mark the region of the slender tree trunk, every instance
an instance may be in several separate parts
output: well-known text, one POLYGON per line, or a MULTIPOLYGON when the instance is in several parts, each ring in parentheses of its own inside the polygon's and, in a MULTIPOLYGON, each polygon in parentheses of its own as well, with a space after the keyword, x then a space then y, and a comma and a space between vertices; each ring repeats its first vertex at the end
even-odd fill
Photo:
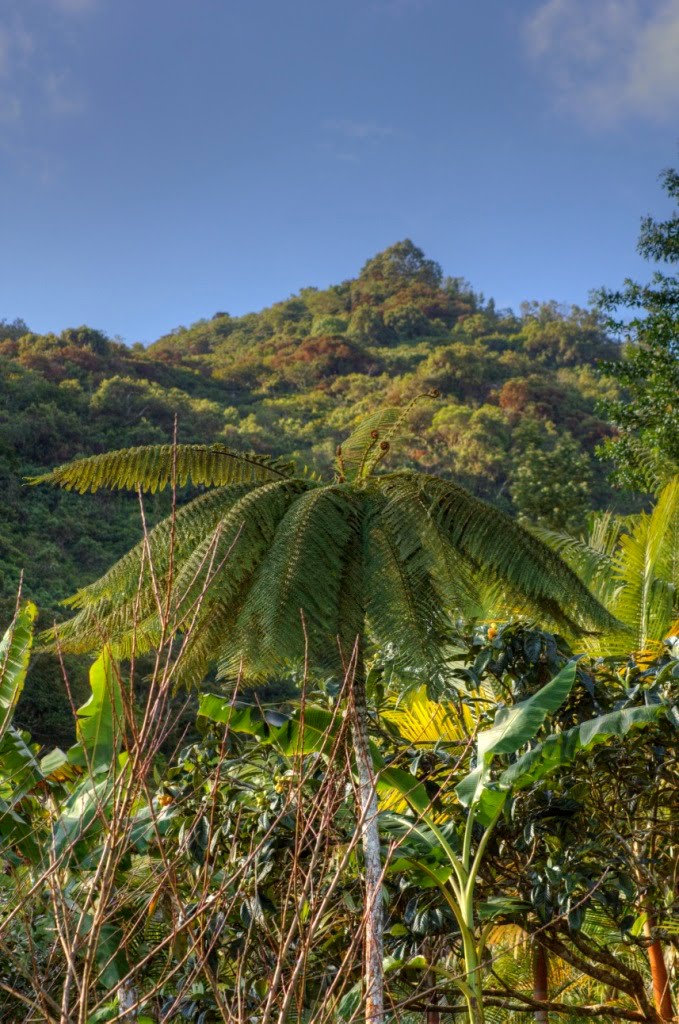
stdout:
POLYGON ((374 768, 369 746, 365 675, 362 651, 358 648, 352 685, 352 738, 359 783, 360 812, 362 817, 362 842, 364 861, 365 887, 365 928, 364 951, 365 977, 365 1024, 382 1024, 384 1015, 383 934, 384 921, 381 891, 382 867, 377 815, 378 811, 374 768))
MULTIPOLYGON (((652 982, 654 1007, 661 1020, 673 1020, 673 1004, 668 973, 660 940, 652 935, 655 924, 652 901, 647 894, 643 901, 642 906, 646 913, 646 919, 643 926, 644 935, 651 940, 647 952, 652 982)), ((635 842, 633 849, 638 860, 637 877, 639 887, 643 890, 648 881, 644 876, 640 867, 645 855, 648 859, 648 863, 652 863, 655 855, 655 842, 656 834, 654 830, 651 834, 649 847, 645 850, 641 844, 635 842)), ((653 823, 657 824, 658 807, 656 798, 653 810, 653 823)))
MULTIPOLYGON (((549 997, 548 979, 549 969, 548 952, 538 937, 532 940, 533 997, 535 999, 541 1001, 547 1001, 549 997)), ((547 1024, 549 1017, 547 1010, 534 1010, 534 1020, 540 1024, 547 1024)))
POLYGON ((672 998, 669 977, 661 943, 658 938, 653 938, 652 930, 655 922, 648 911, 644 927, 644 934, 652 940, 648 948, 648 956, 652 980, 654 1002, 656 1010, 663 1021, 671 1021, 674 1017, 672 998))
POLYGON ((120 1019, 123 1024, 136 1024, 138 1017, 138 1010, 136 1006, 138 998, 138 994, 135 985, 131 980, 127 980, 117 988, 118 1004, 118 1011, 120 1015, 120 1019))
POLYGON ((426 1024, 440 1024, 440 1011, 435 1007, 438 1000, 435 994, 431 998, 434 1005, 429 1007, 426 1011, 426 1024))
MULTIPOLYGON (((440 1024, 440 1012, 437 1007, 439 1001, 437 993, 435 991, 430 998, 430 1005, 425 1012, 425 1016, 426 1024, 440 1024)), ((434 942, 430 939, 425 939, 423 952, 431 966, 435 953, 435 947, 434 942)), ((436 983, 436 973, 432 970, 428 970, 425 976, 424 983, 424 987, 428 990, 435 987, 436 983)))

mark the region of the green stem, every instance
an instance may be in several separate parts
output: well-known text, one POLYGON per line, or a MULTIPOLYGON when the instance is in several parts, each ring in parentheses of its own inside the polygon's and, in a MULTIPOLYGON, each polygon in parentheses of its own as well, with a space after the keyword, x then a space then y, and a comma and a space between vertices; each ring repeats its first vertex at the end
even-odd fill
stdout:
POLYGON ((495 813, 490 823, 486 828, 478 846, 469 874, 468 885, 468 889, 473 890, 481 863, 482 858, 495 826, 504 807, 504 801, 495 813))
POLYGON ((433 833, 439 844, 446 854, 457 879, 458 886, 455 886, 457 896, 461 901, 468 878, 468 871, 461 861, 457 856, 439 828, 435 824, 428 814, 422 815, 423 820, 432 833, 433 833))
POLYGON ((464 834, 462 856, 462 862, 466 871, 469 872, 471 856, 471 847, 473 835, 473 828, 474 820, 473 807, 469 807, 464 834))
POLYGON ((464 925, 462 932, 465 966, 467 981, 472 991, 472 997, 467 997, 470 1024, 484 1024, 483 992, 481 970, 481 961, 487 938, 487 928, 483 931, 477 946, 474 940, 475 923, 474 906, 474 893, 477 877, 486 848, 502 810, 503 802, 486 828, 480 841, 470 868, 471 846, 475 813, 475 805, 470 806, 463 843, 463 864, 468 873, 461 908, 461 914, 464 925))

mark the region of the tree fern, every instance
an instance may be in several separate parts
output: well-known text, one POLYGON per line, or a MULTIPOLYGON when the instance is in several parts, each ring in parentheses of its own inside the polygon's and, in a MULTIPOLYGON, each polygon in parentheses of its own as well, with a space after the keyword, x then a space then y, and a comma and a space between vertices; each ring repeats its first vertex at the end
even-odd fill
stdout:
POLYGON ((171 589, 167 606, 173 610, 175 628, 195 632, 186 643, 184 667, 192 678, 191 651, 204 669, 208 655, 230 676, 245 667, 258 676, 307 655, 310 664, 339 671, 356 636, 366 631, 377 643, 394 645, 410 663, 429 669, 442 659, 452 616, 473 607, 482 587, 493 586, 512 604, 572 632, 613 627, 614 621, 560 557, 505 515, 450 482, 414 472, 378 473, 379 463, 403 425, 407 409, 388 409, 368 418, 342 446, 338 465, 351 480, 327 485, 293 477, 291 467, 261 455, 242 455, 220 446, 164 446, 118 452, 70 463, 42 479, 82 491, 106 486, 156 490, 170 483, 216 484, 216 491, 195 498, 157 528, 97 582, 79 591, 70 602, 80 613, 59 628, 59 641, 65 649, 86 650, 109 640, 120 654, 129 652, 133 632, 138 649, 153 646, 161 633, 159 593, 171 589))

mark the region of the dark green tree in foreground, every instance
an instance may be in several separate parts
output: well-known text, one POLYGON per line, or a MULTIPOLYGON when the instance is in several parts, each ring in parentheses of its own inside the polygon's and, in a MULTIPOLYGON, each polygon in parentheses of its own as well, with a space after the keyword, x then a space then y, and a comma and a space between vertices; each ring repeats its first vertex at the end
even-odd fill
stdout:
POLYGON ((383 1018, 381 863, 373 766, 369 748, 365 666, 373 648, 386 649, 398 664, 429 676, 445 670, 454 617, 473 605, 480 587, 492 586, 512 606, 571 633, 611 627, 615 622, 560 558, 502 512, 477 499, 452 482, 414 471, 385 471, 383 462, 403 427, 408 410, 388 409, 368 418, 337 451, 334 478, 325 482, 272 458, 239 453, 220 446, 168 446, 138 448, 82 459, 40 478, 83 493, 105 487, 153 491, 170 485, 210 487, 157 527, 102 578, 71 599, 79 613, 57 631, 63 649, 80 651, 98 648, 105 640, 119 658, 166 641, 169 621, 178 636, 177 674, 185 685, 199 681, 211 662, 226 680, 265 678, 286 666, 300 665, 347 681, 359 791, 366 892, 365 975, 365 1018, 373 1023, 383 1018))
MULTIPOLYGON (((679 471, 679 277, 657 271, 648 285, 641 285, 628 279, 620 291, 601 290, 596 297, 601 309, 609 315, 608 328, 629 339, 622 361, 602 364, 603 371, 622 385, 623 393, 621 400, 607 403, 605 411, 619 433, 603 445, 599 453, 615 462, 614 477, 619 484, 643 491, 656 491, 662 482, 679 471), (638 311, 630 321, 620 318, 620 310, 638 311)), ((643 220, 637 249, 645 258, 669 264, 679 264, 679 209, 666 220, 658 222, 649 216, 643 220)), ((667 169, 662 176, 665 190, 670 198, 679 204, 679 172, 667 169)))

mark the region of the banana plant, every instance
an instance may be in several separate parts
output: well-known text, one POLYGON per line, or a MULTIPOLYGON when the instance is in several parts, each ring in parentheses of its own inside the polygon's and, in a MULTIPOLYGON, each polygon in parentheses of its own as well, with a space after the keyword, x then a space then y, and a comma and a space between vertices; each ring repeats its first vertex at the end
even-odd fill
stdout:
POLYGON ((32 824, 19 809, 20 800, 42 780, 42 774, 38 760, 25 735, 12 725, 13 714, 23 689, 28 668, 37 608, 29 601, 19 607, 12 623, 0 643, 0 854, 8 855, 13 861, 21 857, 36 858, 39 854, 32 824))
MULTIPOLYGON (((72 963, 77 961, 76 949, 90 943, 104 983, 113 983, 127 968, 120 953, 120 929, 107 922, 95 929, 91 908, 87 908, 88 892, 86 881, 99 862, 108 827, 116 783, 124 785, 124 760, 121 756, 122 698, 116 669, 107 651, 101 654, 90 670, 91 698, 76 712, 76 742, 67 753, 57 748, 40 758, 38 746, 12 722, 29 666, 37 609, 30 601, 20 606, 14 620, 0 644, 0 858, 10 871, 17 871, 17 881, 27 872, 32 879, 57 877, 61 900, 49 913, 42 913, 40 926, 46 935, 57 935, 63 914, 68 915, 68 930, 72 938, 72 963)), ((10 905, 10 918, 15 915, 10 905)))
MULTIPOLYGON (((575 660, 570 662, 546 685, 531 697, 512 707, 498 710, 492 727, 479 733, 476 742, 476 768, 457 785, 455 793, 464 815, 460 828, 451 832, 450 822, 442 821, 441 811, 435 812, 421 787, 402 786, 400 790, 417 818, 392 815, 400 836, 414 836, 418 851, 411 856, 399 857, 396 869, 414 869, 440 890, 457 923, 462 943, 463 977, 449 977, 466 1000, 469 1024, 484 1024, 483 965, 485 949, 493 927, 493 907, 484 907, 481 914, 476 898, 476 885, 487 847, 499 819, 514 793, 540 782, 545 776, 572 761, 578 753, 608 739, 655 722, 666 710, 663 704, 630 708, 599 716, 564 732, 549 734, 540 742, 534 743, 548 716, 556 712, 569 695, 576 679, 577 664, 575 660), (514 756, 513 764, 497 766, 499 757, 514 756)), ((403 781, 392 771, 390 781, 397 787, 403 781)), ((504 904, 494 908, 503 912, 508 909, 504 904)))

